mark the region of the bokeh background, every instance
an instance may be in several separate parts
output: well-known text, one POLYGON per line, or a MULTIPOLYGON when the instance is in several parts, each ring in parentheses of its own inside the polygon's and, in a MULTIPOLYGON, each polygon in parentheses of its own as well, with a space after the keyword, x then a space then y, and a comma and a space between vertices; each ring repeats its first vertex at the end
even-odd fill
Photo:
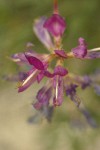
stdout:
MULTIPOLYGON (((43 82, 39 85, 34 85, 24 92, 20 94, 17 93, 16 83, 10 82, 4 80, 4 76, 9 75, 15 75, 18 71, 18 66, 9 60, 8 57, 13 54, 25 50, 26 42, 31 42, 35 44, 34 49, 38 52, 46 52, 46 50, 38 40, 32 30, 33 20, 39 17, 44 15, 49 16, 52 12, 52 1, 50 0, 0 0, 0 150, 62 150, 100 150, 100 128, 94 129, 89 126, 83 116, 72 103, 67 97, 62 106, 58 108, 56 108, 51 123, 49 123, 44 119, 42 118, 40 114, 32 121, 29 119, 38 113, 32 108, 31 104, 34 99, 37 89, 42 86, 43 82)), ((100 0, 59 0, 59 8, 61 13, 65 18, 67 22, 67 29, 64 35, 63 39, 64 49, 68 51, 77 45, 77 39, 80 37, 84 37, 88 44, 88 48, 94 48, 100 46, 100 0)), ((79 94, 83 101, 85 105, 95 119, 99 126, 100 124, 100 97, 95 95, 94 89, 88 89, 85 91, 79 91, 79 94)), ((84 61, 76 60, 66 62, 67 67, 71 72, 82 75, 87 74, 93 73, 96 69, 100 67, 100 60, 91 60, 84 61)))

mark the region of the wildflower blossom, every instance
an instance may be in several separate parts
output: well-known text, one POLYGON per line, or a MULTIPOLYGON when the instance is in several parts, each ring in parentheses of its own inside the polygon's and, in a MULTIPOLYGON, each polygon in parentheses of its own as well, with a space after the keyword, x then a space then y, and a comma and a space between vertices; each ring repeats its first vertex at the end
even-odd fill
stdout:
POLYGON ((88 87, 92 86, 99 95, 100 95, 100 85, 96 84, 93 79, 93 76, 78 76, 71 73, 68 70, 65 66, 64 62, 68 59, 76 58, 77 59, 91 59, 100 58, 100 48, 88 49, 88 47, 87 43, 84 38, 80 37, 78 40, 78 44, 79 45, 74 48, 72 48, 70 52, 65 52, 67 51, 62 48, 62 37, 66 28, 66 24, 65 19, 61 16, 60 15, 58 11, 57 0, 54 0, 54 11, 51 17, 47 18, 46 17, 42 17, 36 20, 34 24, 33 29, 35 33, 38 38, 50 52, 49 54, 39 54, 34 51, 30 50, 30 49, 25 52, 23 52, 16 54, 12 55, 11 59, 15 62, 20 65, 24 64, 28 66, 29 66, 30 70, 26 73, 27 75, 23 80, 19 87, 18 88, 18 92, 22 92, 31 86, 34 82, 40 83, 44 77, 45 78, 47 79, 47 83, 39 90, 36 96, 36 100, 34 104, 32 105, 38 110, 42 110, 46 109, 46 113, 50 115, 48 111, 51 111, 51 105, 55 107, 61 105, 64 99, 64 94, 70 98, 81 112, 84 114, 89 123, 93 126, 95 126, 95 124, 87 110, 82 106, 81 108, 81 101, 78 95, 77 94, 77 90, 79 87, 83 89, 85 89, 88 87), (56 60, 56 64, 53 69, 50 67, 52 60, 56 60))

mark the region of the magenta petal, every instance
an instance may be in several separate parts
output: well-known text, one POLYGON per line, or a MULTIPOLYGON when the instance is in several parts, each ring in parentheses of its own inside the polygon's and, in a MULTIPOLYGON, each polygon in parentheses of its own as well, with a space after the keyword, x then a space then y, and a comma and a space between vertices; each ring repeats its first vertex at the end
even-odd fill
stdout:
POLYGON ((55 66, 54 73, 56 75, 64 76, 68 74, 68 73, 67 69, 66 69, 61 66, 57 66, 56 68, 55 66))
POLYGON ((79 46, 77 47, 72 49, 72 51, 75 57, 80 58, 84 58, 85 57, 87 53, 87 49, 85 47, 81 47, 79 46))
POLYGON ((54 50, 57 55, 64 58, 67 58, 67 56, 64 50, 54 50))
POLYGON ((80 37, 78 40, 80 46, 84 46, 87 47, 87 46, 86 42, 84 38, 80 37))
POLYGON ((80 58, 84 58, 86 56, 87 52, 87 46, 85 40, 83 38, 79 38, 78 42, 79 40, 79 46, 77 46, 77 47, 72 49, 72 51, 75 57, 80 58))
POLYGON ((30 64, 34 66, 36 69, 40 70, 44 70, 44 64, 43 66, 42 60, 41 62, 38 58, 31 56, 25 55, 30 64))
POLYGON ((42 80, 44 76, 44 71, 41 71, 37 76, 37 80, 39 84, 41 80, 42 80))
POLYGON ((46 18, 45 17, 41 17, 41 18, 36 20, 33 27, 35 33, 41 42, 49 49, 50 49, 54 46, 53 45, 52 41, 48 32, 43 26, 43 25, 46 20, 46 18))
POLYGON ((64 19, 58 14, 53 14, 49 19, 48 18, 44 24, 44 27, 54 36, 59 37, 57 36, 62 36, 64 32, 66 27, 66 23, 64 19))

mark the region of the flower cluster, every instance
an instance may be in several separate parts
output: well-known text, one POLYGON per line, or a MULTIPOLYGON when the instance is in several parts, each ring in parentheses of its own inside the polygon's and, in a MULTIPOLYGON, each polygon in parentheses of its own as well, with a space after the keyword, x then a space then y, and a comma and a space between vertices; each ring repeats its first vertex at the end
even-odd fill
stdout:
POLYGON ((31 69, 26 73, 21 74, 20 73, 21 77, 19 77, 21 82, 18 88, 18 92, 22 92, 24 91, 35 82, 36 82, 40 83, 44 77, 45 78, 47 79, 47 83, 37 92, 35 104, 34 102, 33 106, 38 110, 40 110, 44 108, 44 107, 49 109, 47 110, 51 110, 50 107, 54 107, 59 106, 61 105, 64 99, 64 94, 70 98, 84 115, 85 115, 87 119, 90 124, 94 125, 94 123, 90 116, 90 115, 81 103, 80 99, 77 94, 77 88, 82 87, 80 88, 84 89, 89 86, 95 87, 94 88, 99 95, 100 95, 100 85, 96 84, 94 81, 93 75, 91 76, 77 76, 69 72, 67 68, 66 69, 65 61, 67 61, 67 59, 73 59, 73 58, 85 60, 86 59, 91 59, 100 58, 100 48, 91 49, 89 50, 86 42, 84 38, 80 37, 78 40, 78 45, 74 48, 72 48, 70 52, 65 52, 67 51, 62 48, 62 37, 67 26, 64 18, 59 14, 57 5, 57 1, 55 0, 54 3, 54 11, 52 15, 48 18, 44 17, 42 17, 36 20, 34 24, 33 29, 35 33, 38 38, 50 52, 49 54, 39 54, 32 50, 32 46, 29 42, 28 46, 28 50, 24 52, 15 54, 11 56, 11 59, 19 65, 21 65, 26 64, 31 69), (51 62, 55 60, 56 62, 54 68, 51 68, 51 62))

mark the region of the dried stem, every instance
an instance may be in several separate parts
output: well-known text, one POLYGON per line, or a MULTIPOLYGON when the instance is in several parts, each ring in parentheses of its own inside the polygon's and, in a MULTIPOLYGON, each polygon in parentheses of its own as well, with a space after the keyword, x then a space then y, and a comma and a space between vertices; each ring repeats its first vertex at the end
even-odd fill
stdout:
POLYGON ((58 0, 54 0, 54 14, 58 14, 58 0))

